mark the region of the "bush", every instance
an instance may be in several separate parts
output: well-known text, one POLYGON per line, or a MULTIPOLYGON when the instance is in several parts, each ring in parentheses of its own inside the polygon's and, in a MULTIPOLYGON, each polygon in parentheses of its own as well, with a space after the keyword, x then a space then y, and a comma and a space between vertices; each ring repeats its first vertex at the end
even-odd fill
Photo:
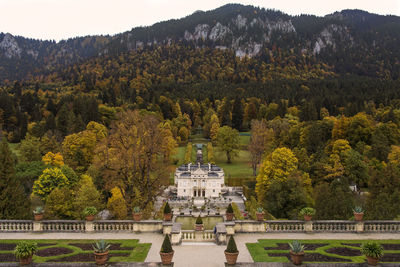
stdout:
POLYGON ((91 206, 90 207, 86 207, 83 211, 83 215, 86 216, 96 215, 97 213, 97 209, 95 207, 91 206))
POLYGON ((93 249, 95 253, 103 253, 108 251, 111 245, 106 241, 105 240, 101 240, 99 241, 94 244, 93 245, 93 249))
POLYGON ((227 248, 225 251, 229 253, 237 253, 238 251, 236 244, 236 243, 233 236, 231 236, 228 243, 227 248))
POLYGON ((304 216, 304 215, 308 216, 312 216, 315 215, 315 211, 316 212, 314 208, 308 207, 304 207, 306 208, 301 209, 299 213, 301 215, 299 216, 304 216))
POLYGON ((244 218, 242 214, 242 213, 238 207, 236 203, 232 203, 232 205, 231 205, 234 215, 237 220, 243 220, 244 218))
POLYGON ((198 224, 203 224, 202 217, 201 219, 200 214, 197 218, 195 223, 198 224))
POLYGON ((172 246, 168 235, 165 235, 165 237, 162 245, 161 250, 160 252, 164 253, 168 253, 173 252, 172 246))
POLYGON ((41 206, 37 206, 33 211, 33 213, 36 215, 45 213, 44 212, 44 208, 41 206))
POLYGON ((226 210, 226 213, 233 213, 233 209, 231 204, 229 204, 226 210))
POLYGON ((136 206, 133 208, 133 212, 136 213, 140 213, 140 207, 138 206, 136 206))
POLYGON ((171 213, 171 209, 168 202, 166 202, 164 209, 164 214, 170 214, 171 213))
POLYGON ((376 242, 368 242, 364 244, 363 244, 361 248, 361 250, 362 254, 370 257, 379 259, 380 258, 384 255, 382 246, 376 242))
POLYGON ((296 240, 295 240, 290 243, 288 243, 292 252, 295 253, 300 253, 304 251, 305 247, 306 246, 302 245, 300 241, 296 240))
POLYGON ((14 253, 14 254, 17 259, 21 259, 30 257, 31 256, 36 252, 38 248, 37 243, 33 242, 22 241, 18 243, 17 244, 15 248, 14 253))
POLYGON ((353 210, 354 213, 363 213, 364 211, 362 207, 360 206, 355 206, 353 210))

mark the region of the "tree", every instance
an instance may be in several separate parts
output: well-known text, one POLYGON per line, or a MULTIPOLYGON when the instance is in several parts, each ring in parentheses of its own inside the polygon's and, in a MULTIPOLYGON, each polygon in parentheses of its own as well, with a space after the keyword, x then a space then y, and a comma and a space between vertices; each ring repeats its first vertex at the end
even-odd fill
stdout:
POLYGON ((191 162, 192 162, 192 144, 191 142, 187 142, 189 143, 187 144, 184 158, 184 163, 187 164, 191 162))
POLYGON ((4 137, 0 145, 0 219, 24 219, 29 217, 30 204, 19 181, 15 178, 14 160, 10 149, 4 137))
POLYGON ((60 188, 54 188, 47 198, 45 206, 45 216, 50 219, 74 219, 76 218, 74 209, 73 204, 73 198, 70 196, 74 193, 70 189, 66 187, 60 188))
POLYGON ((101 195, 94 185, 92 178, 88 175, 82 175, 80 180, 76 188, 76 193, 73 205, 74 206, 74 210, 76 214, 75 218, 82 218, 82 213, 85 208, 91 206, 96 207, 97 210, 100 210, 102 207, 101 199, 101 195))
POLYGON ((63 157, 60 153, 56 153, 48 152, 42 158, 42 162, 47 165, 50 165, 54 167, 60 167, 64 166, 64 162, 63 157))
POLYGON ((51 192, 56 188, 65 186, 69 184, 69 182, 67 178, 63 173, 61 169, 54 167, 52 168, 46 168, 36 181, 34 183, 32 192, 43 200, 47 200, 46 199, 51 192))
POLYGON ((215 164, 214 153, 214 151, 213 146, 211 142, 207 143, 207 158, 209 163, 214 164, 215 164))
POLYGON ((232 113, 232 127, 237 130, 240 131, 242 127, 243 123, 243 109, 242 100, 238 97, 236 97, 233 104, 232 113))
POLYGON ((24 162, 33 161, 38 161, 41 159, 40 142, 39 138, 31 136, 30 134, 27 134, 24 140, 21 141, 20 148, 19 147, 21 157, 21 161, 26 161, 24 162))
POLYGON ((127 215, 127 209, 126 202, 124 198, 120 188, 116 187, 110 190, 112 195, 109 199, 107 204, 107 208, 108 208, 115 218, 121 220, 126 219, 127 215))
POLYGON ((263 154, 269 150, 273 145, 274 138, 274 134, 272 129, 267 128, 265 121, 259 121, 253 120, 251 126, 251 132, 250 143, 248 147, 249 151, 251 155, 251 162, 253 171, 253 175, 256 176, 256 172, 257 168, 261 161, 263 154))
POLYGON ((238 155, 239 149, 240 148, 239 143, 240 145, 239 132, 235 129, 230 128, 232 127, 227 126, 223 126, 218 130, 217 139, 217 144, 220 150, 226 153, 227 161, 227 163, 231 163, 232 158, 233 158, 238 155))
POLYGON ((22 162, 17 164, 15 170, 16 168, 16 177, 23 186, 26 194, 29 195, 31 194, 34 181, 38 179, 38 178, 46 167, 44 163, 41 161, 33 161, 29 162, 22 162))
POLYGON ((131 212, 131 205, 136 196, 134 192, 140 192, 143 199, 141 206, 142 209, 152 203, 161 191, 161 185, 162 181, 165 177, 165 169, 167 166, 163 159, 163 143, 167 141, 164 134, 158 118, 153 115, 146 113, 139 113, 139 111, 129 111, 119 114, 119 120, 115 121, 109 135, 100 142, 96 149, 96 154, 94 163, 101 172, 106 183, 105 185, 108 190, 118 186, 128 207, 128 212, 131 212))

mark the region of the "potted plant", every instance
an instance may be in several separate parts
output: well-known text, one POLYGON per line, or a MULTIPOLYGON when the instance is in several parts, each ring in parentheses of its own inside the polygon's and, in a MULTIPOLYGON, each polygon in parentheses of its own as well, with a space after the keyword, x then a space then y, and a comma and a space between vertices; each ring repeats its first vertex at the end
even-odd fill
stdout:
POLYGON ((304 245, 302 245, 300 241, 295 240, 290 243, 289 244, 290 248, 290 252, 291 260, 292 261, 294 265, 301 265, 304 257, 304 249, 305 249, 304 245))
POLYGON ((371 265, 376 266, 379 260, 383 255, 383 247, 379 244, 376 242, 367 242, 362 245, 361 250, 362 254, 366 256, 368 264, 371 265))
POLYGON ((142 213, 140 212, 140 208, 139 206, 135 206, 133 210, 133 220, 136 221, 140 221, 142 216, 142 213))
POLYGON ((39 221, 43 219, 44 208, 41 206, 36 207, 33 211, 34 215, 34 219, 35 221, 39 221))
POLYGON ((237 259, 239 252, 237 248, 236 243, 233 236, 231 236, 228 243, 227 248, 224 252, 225 254, 226 260, 228 264, 228 265, 232 265, 236 264, 237 259))
POLYGON ((166 205, 165 205, 163 213, 164 213, 164 220, 167 221, 171 221, 172 217, 172 214, 171 209, 168 202, 166 202, 166 205))
POLYGON ((20 265, 27 265, 31 263, 32 261, 32 257, 36 252, 38 248, 37 243, 24 241, 22 241, 18 243, 17 244, 14 251, 14 253, 15 257, 20 260, 20 265))
POLYGON ((101 241, 96 242, 93 246, 95 261, 97 265, 104 265, 107 261, 109 252, 110 244, 104 240, 99 240, 101 241))
POLYGON ((167 265, 171 264, 174 253, 174 251, 172 248, 172 246, 168 235, 165 235, 165 237, 160 251, 160 255, 162 263, 162 264, 167 265))
POLYGON ((195 225, 195 230, 198 231, 202 231, 203 229, 203 222, 201 217, 199 216, 201 215, 199 215, 196 220, 195 225))
POLYGON ((228 221, 232 221, 233 219, 234 214, 233 209, 231 204, 229 204, 226 210, 226 220, 228 221))
POLYGON ((353 210, 354 217, 356 221, 362 221, 363 219, 364 211, 362 207, 360 206, 355 206, 353 210))
POLYGON ((263 209, 262 207, 258 207, 256 213, 257 222, 258 221, 263 221, 264 219, 264 214, 263 209))
POLYGON ((97 213, 97 209, 95 207, 91 206, 88 207, 87 207, 83 210, 83 214, 85 217, 87 221, 93 221, 95 216, 97 213))
POLYGON ((302 209, 301 209, 299 214, 301 215, 299 216, 303 216, 305 221, 311 221, 313 215, 315 215, 315 209, 314 209, 310 207, 306 207, 302 209))

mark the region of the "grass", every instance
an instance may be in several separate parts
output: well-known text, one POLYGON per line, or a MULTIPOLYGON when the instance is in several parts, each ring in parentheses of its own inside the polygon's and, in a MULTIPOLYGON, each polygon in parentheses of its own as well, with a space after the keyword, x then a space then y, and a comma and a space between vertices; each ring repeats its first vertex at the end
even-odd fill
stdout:
MULTIPOLYGON (((131 240, 106 240, 110 243, 114 243, 121 244, 121 248, 126 246, 127 250, 110 250, 110 255, 117 253, 129 253, 129 256, 125 256, 111 257, 108 262, 144 262, 151 247, 151 243, 139 243, 139 240, 135 239, 131 240), (128 249, 129 248, 134 248, 132 249, 128 249)), ((37 255, 34 255, 33 260, 36 263, 43 263, 55 259, 62 259, 60 258, 71 256, 82 253, 87 253, 91 254, 94 252, 91 250, 82 250, 81 248, 70 245, 70 243, 93 244, 97 240, 29 240, 35 242, 39 244, 55 244, 53 245, 39 247, 39 251, 43 249, 59 247, 67 248, 72 250, 73 252, 66 254, 45 257, 41 257, 37 255)), ((0 244, 9 243, 17 243, 22 240, 1 240, 0 244)), ((0 253, 12 253, 13 251, 0 250, 0 253)))
MULTIPOLYGON (((345 247, 353 249, 360 249, 360 247, 350 245, 353 244, 361 244, 371 240, 300 240, 305 246, 305 253, 318 253, 324 255, 338 258, 351 260, 351 263, 365 263, 366 257, 362 255, 360 256, 343 256, 326 252, 329 248, 345 247), (307 250, 307 244, 328 244, 324 246, 317 248, 314 250, 307 250), (346 243, 346 245, 340 244, 342 243, 346 243)), ((252 257, 255 262, 289 262, 288 257, 273 257, 268 255, 268 253, 289 253, 289 250, 270 250, 266 251, 263 247, 278 247, 277 243, 288 243, 293 240, 271 240, 261 239, 256 243, 245 243, 252 257)), ((382 244, 400 244, 400 240, 373 240, 382 244)), ((384 253, 400 253, 400 250, 385 250, 384 253)))

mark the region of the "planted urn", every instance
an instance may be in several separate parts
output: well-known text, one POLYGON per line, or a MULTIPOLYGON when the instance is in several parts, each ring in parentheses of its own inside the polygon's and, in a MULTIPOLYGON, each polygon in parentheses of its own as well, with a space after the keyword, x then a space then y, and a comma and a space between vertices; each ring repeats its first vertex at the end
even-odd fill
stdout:
POLYGON ((167 221, 171 221, 172 217, 172 212, 168 202, 167 201, 163 211, 164 215, 164 220, 167 221))
POLYGON ((42 206, 39 206, 37 207, 33 210, 34 218, 35 221, 39 221, 43 219, 44 209, 42 206))
POLYGON ((361 248, 361 253, 366 256, 368 264, 374 266, 376 266, 378 263, 380 258, 384 255, 383 248, 379 243, 375 242, 368 242, 364 244, 363 244, 361 248))
POLYGON ((142 216, 142 214, 139 206, 135 206, 133 210, 133 220, 136 221, 140 221, 142 216))
POLYGON ((170 239, 168 235, 165 235, 165 237, 162 246, 161 245, 160 255, 162 263, 162 264, 166 265, 170 265, 171 264, 174 253, 174 251, 171 244, 170 239))
POLYGON ((99 240, 101 241, 96 242, 93 246, 95 261, 97 265, 103 265, 107 262, 108 258, 109 251, 110 245, 107 241, 103 240, 99 240))
POLYGON ((258 221, 263 221, 264 219, 264 214, 263 209, 262 207, 258 207, 256 213, 257 222, 258 221))
POLYGON ((228 221, 232 221, 233 219, 234 214, 232 205, 230 204, 229 204, 226 210, 226 220, 228 221))
POLYGON ((361 206, 357 206, 353 208, 354 219, 357 221, 361 221, 363 220, 364 212, 363 208, 361 206))
POLYGON ((199 215, 196 220, 195 225, 195 230, 198 231, 202 231, 203 229, 203 221, 201 217, 199 216, 201 215, 199 215))
POLYGON ((301 208, 299 215, 304 217, 304 220, 307 221, 311 221, 313 216, 315 215, 315 209, 310 207, 306 207, 302 209, 301 208))
POLYGON ((290 243, 289 242, 290 250, 290 254, 291 260, 294 265, 301 265, 304 258, 304 253, 305 255, 304 249, 305 249, 304 245, 302 245, 300 241, 295 240, 290 243))
POLYGON ((236 264, 239 252, 237 248, 235 240, 233 236, 231 236, 228 242, 227 249, 224 251, 226 259, 228 265, 232 265, 236 264))
POLYGON ((18 243, 17 244, 14 251, 14 253, 15 257, 20 260, 20 265, 29 265, 32 261, 32 257, 36 252, 38 248, 37 243, 33 242, 22 241, 18 243))
POLYGON ((90 207, 86 207, 83 211, 83 215, 84 215, 87 221, 93 221, 95 217, 95 216, 97 213, 97 209, 95 207, 91 206, 90 207))

